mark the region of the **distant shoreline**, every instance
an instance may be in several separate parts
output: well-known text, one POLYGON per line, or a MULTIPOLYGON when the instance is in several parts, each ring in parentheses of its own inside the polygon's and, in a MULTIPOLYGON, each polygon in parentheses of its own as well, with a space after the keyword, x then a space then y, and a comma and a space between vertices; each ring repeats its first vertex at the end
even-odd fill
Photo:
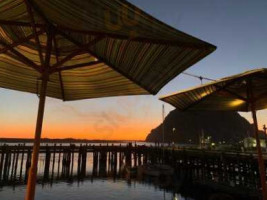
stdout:
MULTIPOLYGON (((41 138, 41 143, 119 143, 136 142, 146 142, 143 140, 97 140, 79 139, 68 138, 62 139, 57 139, 43 138, 42 140, 41 138)), ((3 143, 33 143, 33 139, 27 138, 0 138, 0 142, 3 143)))

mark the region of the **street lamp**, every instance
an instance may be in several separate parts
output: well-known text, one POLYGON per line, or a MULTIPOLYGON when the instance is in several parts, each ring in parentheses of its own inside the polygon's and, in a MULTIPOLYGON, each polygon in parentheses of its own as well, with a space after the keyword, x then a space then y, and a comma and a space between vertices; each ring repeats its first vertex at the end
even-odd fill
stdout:
POLYGON ((173 132, 173 146, 175 144, 174 139, 175 134, 174 136, 176 129, 174 126, 172 130, 173 132))

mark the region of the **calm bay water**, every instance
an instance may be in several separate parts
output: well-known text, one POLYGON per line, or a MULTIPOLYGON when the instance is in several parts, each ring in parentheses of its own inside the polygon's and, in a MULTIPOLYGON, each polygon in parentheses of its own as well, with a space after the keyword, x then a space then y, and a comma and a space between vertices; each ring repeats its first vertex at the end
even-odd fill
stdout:
MULTIPOLYGON (((199 185, 192 185, 191 182, 186 182, 184 178, 186 173, 184 170, 182 175, 176 176, 161 177, 153 178, 144 176, 140 177, 139 176, 130 178, 122 164, 122 168, 118 165, 113 166, 114 162, 107 160, 104 168, 99 165, 95 166, 92 152, 86 153, 86 167, 81 178, 78 172, 80 168, 78 164, 79 157, 77 152, 73 154, 72 158, 73 162, 69 175, 63 173, 62 155, 57 154, 53 154, 53 147, 51 147, 50 169, 46 175, 46 155, 43 153, 39 155, 38 173, 38 182, 36 196, 36 200, 85 200, 89 199, 98 200, 121 200, 125 199, 130 200, 140 199, 149 200, 222 200, 229 200, 240 199, 227 194, 209 189, 209 187, 199 187, 199 185)), ((23 200, 25 195, 26 185, 25 183, 26 173, 25 167, 27 154, 18 156, 17 174, 11 170, 5 175, 0 176, 0 200, 23 200)), ((88 145, 102 146, 106 146, 108 143, 88 143, 88 145)), ((137 145, 144 145, 149 146, 155 144, 147 143, 137 143, 137 145)), ((127 145, 127 143, 114 143, 114 145, 127 145)), ((249 198, 242 198, 242 200, 252 200, 249 198)), ((17 158, 13 155, 11 158, 13 164, 13 158, 17 158)), ((53 143, 49 143, 48 146, 53 146, 53 143)), ((75 146, 81 146, 77 142, 75 146)), ((70 144, 62 144, 64 147, 70 144)), ((119 155, 116 162, 119 163, 119 155)), ((8 145, 15 145, 14 143, 8 145)), ((32 144, 25 144, 29 146, 32 144)), ((132 159, 132 166, 134 165, 132 159)))
MULTIPOLYGON (((36 200, 85 200, 89 199, 98 200, 121 200, 125 199, 130 200, 155 200, 153 199, 162 200, 193 200, 190 198, 184 198, 180 194, 172 192, 169 188, 168 191, 159 186, 159 180, 155 185, 155 182, 132 179, 119 175, 119 178, 109 177, 100 177, 88 178, 88 177, 92 176, 93 162, 92 152, 87 154, 86 174, 87 178, 83 181, 78 181, 76 178, 71 181, 66 179, 61 179, 56 169, 61 169, 62 165, 58 165, 58 154, 55 158, 55 169, 53 182, 45 181, 47 182, 42 183, 42 178, 45 165, 45 155, 40 153, 39 159, 38 170, 39 184, 37 185, 36 200)), ((26 184, 4 184, 5 185, 0 186, 0 200, 23 200, 26 192, 26 184)), ((77 163, 78 157, 75 153, 73 170, 73 174, 77 174, 77 163)), ((107 145, 107 143, 88 143, 88 145, 103 146, 107 145)), ((144 143, 138 142, 137 145, 147 145, 145 146, 155 145, 152 143, 144 143)), ((127 145, 127 143, 115 143, 112 145, 127 145)), ((110 174, 109 168, 106 169, 107 176, 110 174)), ((52 146, 55 144, 49 143, 46 145, 52 146)), ((17 145, 17 143, 12 143, 11 145, 17 145)), ((28 143, 25 145, 29 146, 32 144, 28 143)), ((26 160, 26 153, 24 156, 24 160, 26 160)), ((21 160, 21 156, 19 158, 18 164, 21 160)), ((19 172, 16 178, 19 179, 19 172)), ((69 144, 66 143, 62 146, 69 145, 69 144)), ((79 146, 81 144, 77 143, 75 145, 79 146)), ((18 173, 20 170, 20 165, 18 168, 18 173)), ((25 169, 21 169, 23 174, 25 169)))
MULTIPOLYGON (((170 192, 165 191, 156 187, 152 184, 146 184, 138 182, 132 182, 130 183, 125 180, 117 180, 99 179, 94 181, 86 180, 88 181, 68 183, 66 182, 56 183, 52 185, 52 186, 48 184, 44 185, 39 184, 37 187, 36 200, 87 200, 91 199, 96 200, 141 200, 155 200, 153 199, 162 200, 186 200, 181 195, 170 192)), ((10 187, 6 187, 0 188, 0 200, 23 200, 25 192, 26 186, 22 186, 10 187)), ((190 198, 185 198, 188 200, 193 200, 190 198)))

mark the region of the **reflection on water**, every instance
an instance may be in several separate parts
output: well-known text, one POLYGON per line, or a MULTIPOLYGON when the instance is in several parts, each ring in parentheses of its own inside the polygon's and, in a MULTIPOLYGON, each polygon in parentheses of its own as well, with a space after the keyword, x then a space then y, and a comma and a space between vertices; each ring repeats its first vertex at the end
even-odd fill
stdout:
MULTIPOLYGON (((85 170, 81 177, 78 169, 81 168, 79 159, 82 159, 77 152, 73 153, 66 152, 66 154, 53 152, 53 146, 49 145, 52 151, 48 154, 40 154, 38 166, 38 183, 36 195, 36 199, 41 200, 76 200, 97 199, 101 200, 108 199, 112 200, 125 199, 145 199, 150 200, 154 199, 163 200, 173 200, 171 199, 181 200, 186 199, 178 193, 174 193, 172 190, 162 187, 167 185, 161 181, 162 180, 148 178, 146 180, 138 178, 130 178, 129 174, 125 173, 126 155, 112 152, 100 152, 96 161, 94 152, 87 152, 85 162, 85 170), (69 160, 67 174, 64 165, 64 156, 69 156, 69 160), (46 162, 48 158, 51 162, 46 162), (46 163, 49 163, 48 167, 46 163)), ((7 164, 7 173, 0 175, 0 200, 20 200, 24 199, 26 188, 25 181, 27 176, 26 170, 28 157, 27 152, 23 154, 21 152, 19 155, 15 153, 7 157, 7 154, 3 157, 7 164)), ((136 165, 133 159, 131 165, 136 165)), ((140 163, 144 159, 140 157, 140 163)), ((167 184, 168 186, 170 181, 169 179, 167 184)))
MULTIPOLYGON (((38 185, 36 195, 36 199, 41 200, 85 200, 89 199, 98 200, 125 200, 123 199, 131 200, 135 200, 139 199, 146 200, 150 200, 154 199, 161 200, 186 200, 179 194, 173 194, 172 192, 161 189, 150 184, 143 183, 135 181, 119 180, 102 179, 92 180, 88 180, 81 182, 61 182, 56 184, 50 185, 51 184, 38 185)), ((8 187, 0 188, 0 199, 7 200, 19 200, 23 199, 25 192, 25 186, 18 186, 14 188, 8 187)), ((191 198, 187 198, 187 200, 191 200, 191 198)))
MULTIPOLYGON (((255 179, 251 179, 243 174, 231 173, 232 171, 221 173, 217 170, 218 165, 212 168, 207 163, 207 158, 203 164, 200 159, 195 157, 189 160, 189 157, 184 157, 184 150, 182 156, 176 152, 164 150, 164 163, 173 167, 172 175, 154 176, 159 172, 150 166, 157 164, 162 163, 163 154, 160 148, 132 147, 120 148, 113 146, 76 146, 72 145, 58 148, 55 146, 45 147, 39 157, 38 172, 38 184, 37 200, 62 199, 72 199, 76 200, 83 199, 141 199, 171 199, 180 200, 184 199, 199 200, 231 200, 235 199, 252 200, 251 195, 257 199, 257 192, 253 193, 244 186, 251 185, 255 187, 255 179), (230 187, 223 184, 230 180, 234 185, 230 187), (137 166, 142 169, 142 176, 140 176, 139 170, 136 170, 137 166), (145 169, 148 165, 149 170, 145 169)), ((0 194, 0 200, 18 200, 24 198, 26 180, 30 155, 30 150, 23 151, 16 149, 11 151, 3 148, 0 161, 0 194)), ((26 146, 21 146, 23 150, 26 146)))

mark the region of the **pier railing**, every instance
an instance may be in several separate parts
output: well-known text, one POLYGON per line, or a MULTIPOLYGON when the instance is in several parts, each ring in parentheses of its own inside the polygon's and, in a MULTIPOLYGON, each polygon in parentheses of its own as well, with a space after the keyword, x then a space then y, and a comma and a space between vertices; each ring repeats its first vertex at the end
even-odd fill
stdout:
MULTIPOLYGON (((126 167, 130 168, 148 164, 166 164, 171 166, 175 169, 175 173, 180 179, 195 182, 212 182, 227 185, 231 187, 239 187, 257 191, 260 189, 258 167, 255 153, 251 153, 230 151, 226 152, 221 151, 193 149, 175 148, 164 147, 164 152, 162 147, 149 146, 135 146, 129 145, 125 146, 119 145, 91 145, 87 144, 79 145, 70 144, 70 145, 55 144, 53 145, 42 145, 40 149, 38 172, 38 181, 46 181, 56 179, 67 179, 72 177, 81 178, 92 176, 106 176, 111 174, 115 176, 121 176, 122 172, 126 167)), ((27 176, 31 161, 32 146, 22 144, 18 145, 6 145, 0 146, 0 185, 19 184, 17 183, 25 184, 27 180, 27 176)))

